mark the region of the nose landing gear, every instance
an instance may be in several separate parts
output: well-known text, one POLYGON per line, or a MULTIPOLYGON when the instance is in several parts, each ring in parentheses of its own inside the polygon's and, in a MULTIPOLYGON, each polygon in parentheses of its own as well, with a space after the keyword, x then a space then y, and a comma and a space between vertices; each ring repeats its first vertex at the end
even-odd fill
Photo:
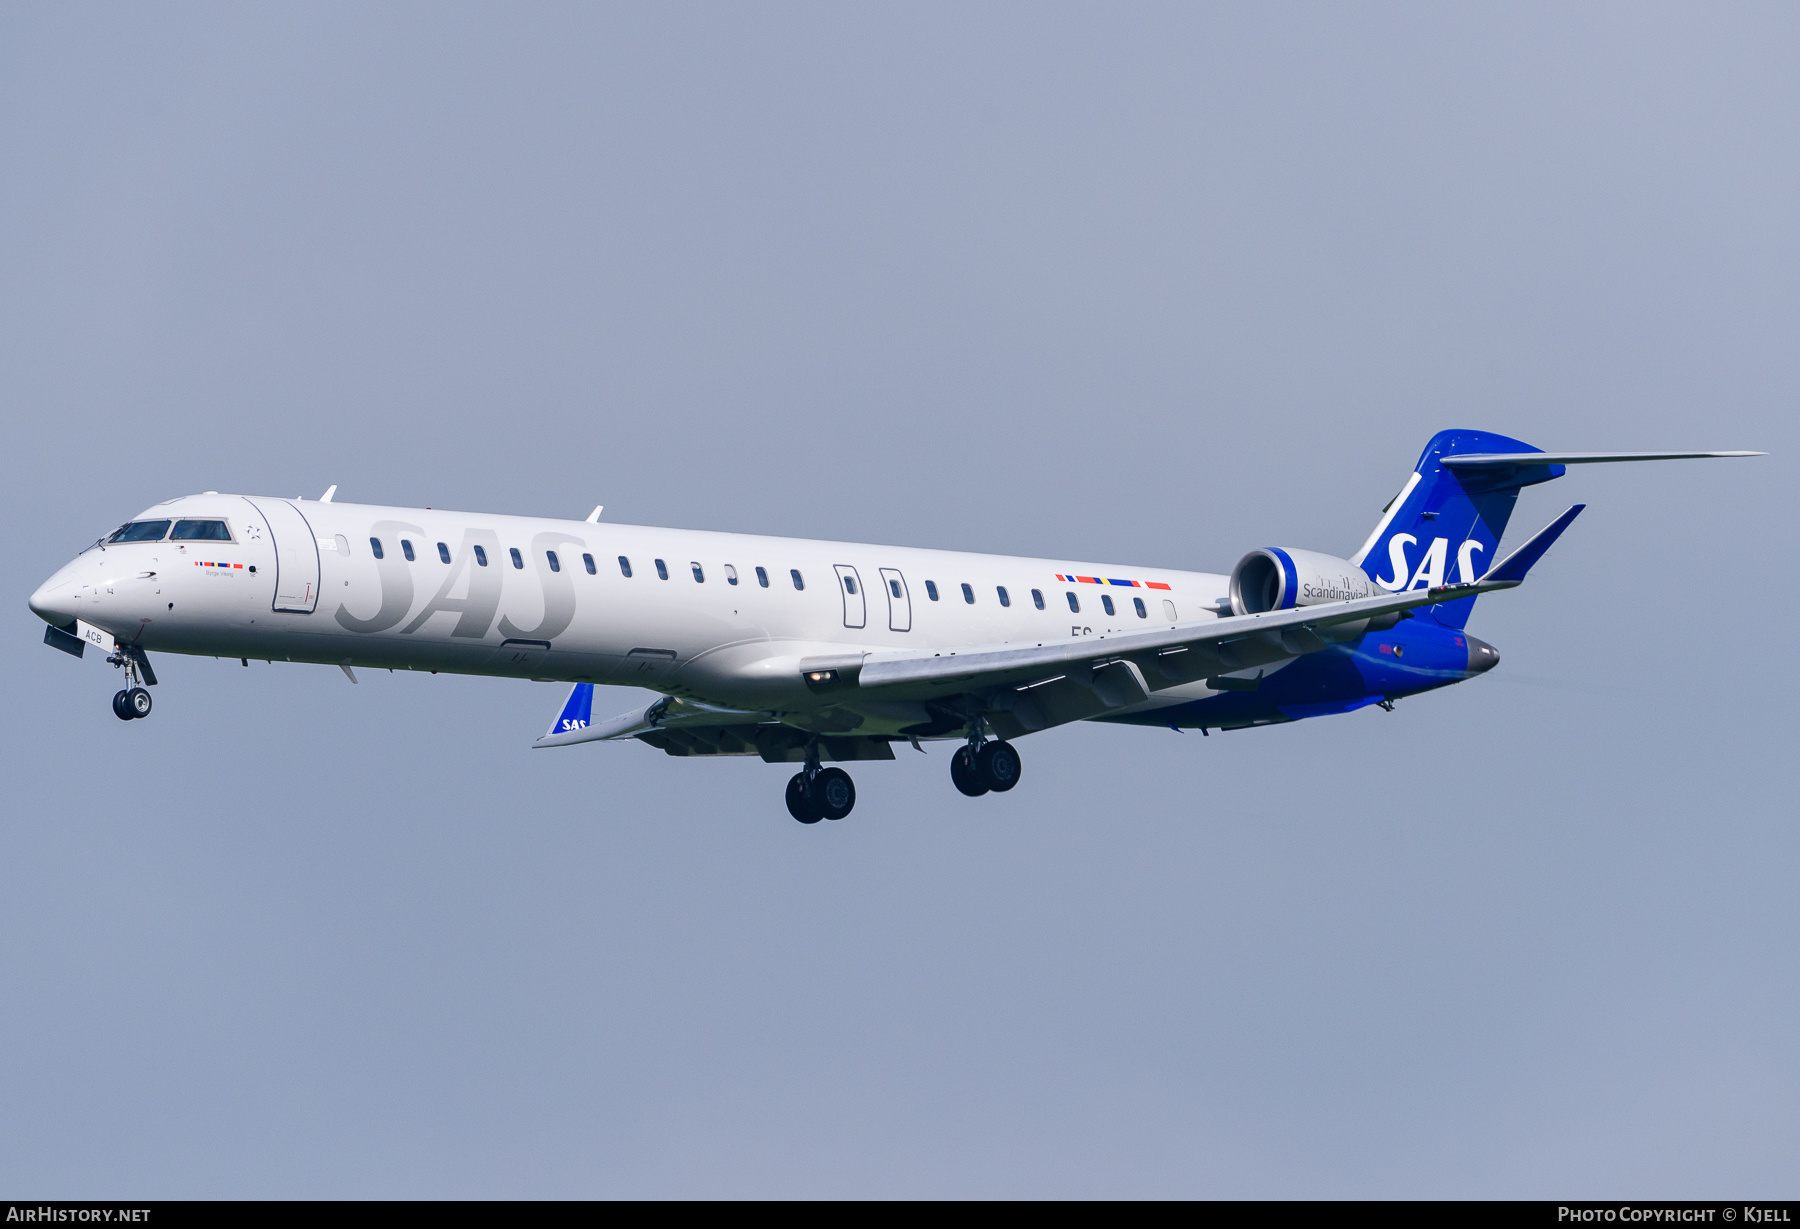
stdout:
POLYGON ((121 720, 129 720, 148 716, 152 708, 152 699, 149 692, 141 687, 135 686, 118 692, 113 699, 112 706, 115 713, 121 720))
POLYGON ((808 746, 806 767, 790 779, 786 793, 786 802, 791 815, 802 824, 813 824, 822 819, 839 820, 847 816, 855 805, 855 786, 848 773, 836 767, 820 768, 817 748, 815 744, 808 746))
POLYGON ((143 650, 128 646, 121 646, 107 660, 116 668, 125 669, 129 686, 115 694, 112 703, 113 712, 122 720, 130 720, 149 716, 153 706, 152 698, 145 685, 155 685, 156 677, 143 650))

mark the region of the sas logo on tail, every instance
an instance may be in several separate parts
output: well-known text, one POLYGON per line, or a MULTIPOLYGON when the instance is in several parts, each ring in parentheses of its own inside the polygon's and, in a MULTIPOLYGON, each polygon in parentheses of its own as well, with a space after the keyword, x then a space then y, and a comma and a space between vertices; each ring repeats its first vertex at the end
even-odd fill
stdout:
MULTIPOLYGON (((1412 534, 1397 533, 1388 540, 1390 578, 1374 577, 1376 584, 1391 592, 1422 587, 1435 589, 1446 582, 1445 572, 1448 553, 1448 538, 1434 538, 1415 568, 1408 559, 1407 547, 1418 545, 1418 539, 1412 534)), ((1474 555, 1486 549, 1481 543, 1469 538, 1462 543, 1457 554, 1458 583, 1471 583, 1478 579, 1474 555)))

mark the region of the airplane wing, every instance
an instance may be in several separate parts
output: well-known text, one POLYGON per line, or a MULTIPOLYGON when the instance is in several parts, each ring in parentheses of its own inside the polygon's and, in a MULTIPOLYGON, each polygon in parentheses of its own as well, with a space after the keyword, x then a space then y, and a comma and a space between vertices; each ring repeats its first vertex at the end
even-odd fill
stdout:
MULTIPOLYGON (((916 708, 921 721, 900 731, 900 738, 934 737, 980 715, 1000 737, 1011 737, 1141 703, 1153 692, 1202 680, 1220 690, 1256 685, 1241 673, 1352 639, 1367 630, 1390 627, 1414 609, 1516 586, 1586 505, 1576 505, 1497 564, 1480 581, 1256 614, 1236 615, 1143 630, 1020 645, 1013 643, 927 653, 859 652, 800 660, 802 679, 825 706, 898 701, 916 708)), ((675 755, 757 754, 772 762, 799 762, 814 734, 784 722, 774 713, 728 708, 668 695, 607 721, 591 722, 592 683, 577 683, 550 731, 532 745, 545 749, 595 741, 641 740, 675 755)), ((892 735, 818 736, 823 759, 890 759, 892 735)))
POLYGON ((1222 663, 1206 673, 1223 673, 1257 664, 1258 646, 1269 651, 1268 661, 1325 647, 1315 630, 1374 619, 1468 595, 1476 586, 1452 585, 1348 602, 1331 603, 1261 614, 1230 616, 1140 631, 1086 637, 1028 645, 1009 644, 918 655, 869 654, 855 674, 862 690, 880 689, 893 698, 932 696, 931 688, 952 684, 1008 685, 1084 664, 1125 659, 1165 667, 1180 654, 1201 649, 1222 663))
POLYGON ((635 738, 648 731, 698 726, 734 726, 753 725, 769 719, 759 712, 730 709, 665 695, 639 708, 595 724, 587 719, 587 711, 591 710, 593 683, 577 683, 571 692, 562 717, 549 733, 532 744, 537 748, 555 747, 593 741, 611 741, 635 738), (570 710, 577 710, 581 715, 571 721, 570 710))
MULTIPOLYGON (((551 748, 598 741, 641 741, 675 756, 757 755, 769 762, 804 762, 807 745, 815 736, 785 723, 766 712, 733 709, 666 695, 611 719, 594 723, 584 715, 591 710, 593 683, 575 683, 556 725, 532 747, 551 748)), ((818 737, 820 760, 842 762, 895 758, 887 741, 853 734, 818 737)))
POLYGON ((1031 645, 1001 645, 946 653, 898 655, 869 654, 861 664, 807 674, 809 685, 826 692, 854 680, 856 694, 870 698, 940 702, 975 695, 999 735, 1011 737, 1141 703, 1155 691, 1203 680, 1218 690, 1256 685, 1242 674, 1395 623, 1413 609, 1515 586, 1586 506, 1576 504, 1475 582, 1259 614, 1233 616, 1142 631, 1031 645))

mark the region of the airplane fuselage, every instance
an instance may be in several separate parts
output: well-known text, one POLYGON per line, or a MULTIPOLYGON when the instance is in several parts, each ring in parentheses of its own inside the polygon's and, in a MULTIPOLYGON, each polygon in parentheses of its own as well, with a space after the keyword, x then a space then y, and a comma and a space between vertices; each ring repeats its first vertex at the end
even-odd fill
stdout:
MULTIPOLYGON (((385 506, 210 494, 168 500, 133 518, 146 540, 99 542, 42 585, 31 604, 51 623, 80 619, 146 651, 637 686, 711 704, 782 713, 804 727, 811 712, 825 728, 851 727, 867 735, 933 730, 932 718, 919 704, 857 703, 806 686, 802 663, 895 651, 949 653, 972 645, 1041 644, 1228 615, 1227 575, 1147 567, 385 506), (218 523, 214 538, 178 540, 175 526, 218 523)), ((1419 626, 1396 658, 1390 641, 1345 649, 1364 669, 1342 667, 1296 695, 1223 693, 1200 682, 1169 688, 1108 718, 1165 725, 1250 725, 1285 719, 1278 702, 1351 707, 1469 677, 1470 651, 1462 637, 1419 626)))

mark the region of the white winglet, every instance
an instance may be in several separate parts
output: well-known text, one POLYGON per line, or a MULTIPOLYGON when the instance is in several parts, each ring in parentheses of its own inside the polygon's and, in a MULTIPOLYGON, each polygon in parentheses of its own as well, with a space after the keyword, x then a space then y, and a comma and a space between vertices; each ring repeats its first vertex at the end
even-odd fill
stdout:
POLYGON ((604 505, 597 505, 586 519, 586 523, 598 523, 600 517, 603 510, 604 505))
POLYGON ((665 727, 724 725, 753 725, 769 719, 765 713, 726 708, 664 695, 639 708, 605 721, 591 723, 591 685, 578 684, 552 731, 534 742, 533 748, 549 748, 594 741, 623 741, 645 731, 665 727), (585 696, 580 691, 584 686, 589 690, 585 696))
POLYGON ((332 484, 320 498, 318 502, 325 503, 331 503, 338 488, 336 484, 332 484))

